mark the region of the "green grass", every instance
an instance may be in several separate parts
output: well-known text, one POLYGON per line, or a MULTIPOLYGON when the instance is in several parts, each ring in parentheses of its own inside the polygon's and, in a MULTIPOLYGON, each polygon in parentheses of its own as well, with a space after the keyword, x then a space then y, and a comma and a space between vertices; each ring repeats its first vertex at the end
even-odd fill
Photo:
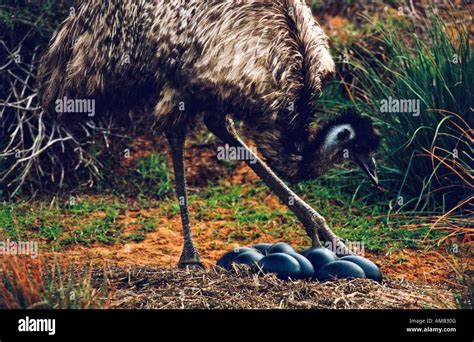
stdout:
MULTIPOLYGON (((90 246, 95 243, 108 244, 119 244, 144 241, 147 233, 157 230, 157 217, 149 218, 139 215, 130 223, 137 227, 130 231, 120 220, 120 216, 126 213, 129 207, 126 200, 118 196, 101 200, 84 198, 76 198, 73 204, 51 205, 47 202, 39 201, 32 204, 21 201, 0 204, 0 239, 35 239, 40 241, 40 248, 48 250, 61 250, 73 245, 90 246)), ((419 217, 409 217, 387 216, 388 205, 369 198, 353 201, 352 194, 333 185, 336 180, 330 177, 300 184, 296 190, 327 219, 329 223, 342 238, 355 242, 363 242, 368 250, 377 251, 395 250, 402 248, 430 248, 436 246, 436 242, 443 234, 438 230, 429 230, 429 225, 420 225, 415 229, 406 229, 411 223, 424 221, 419 217)), ((245 245, 262 236, 269 235, 281 241, 296 241, 303 246, 309 243, 303 228, 291 212, 282 207, 278 209, 269 208, 264 202, 271 192, 261 183, 252 189, 240 186, 228 185, 221 183, 191 194, 190 199, 192 222, 212 222, 218 220, 225 220, 225 225, 230 233, 225 235, 217 229, 213 236, 218 241, 235 242, 245 245)), ((179 207, 174 198, 164 198, 159 201, 141 199, 140 207, 154 209, 163 217, 175 217, 179 215, 179 207)))
MULTIPOLYGON (((372 117, 381 130, 384 146, 378 154, 381 166, 381 184, 390 190, 391 201, 401 198, 403 202, 399 209, 446 212, 466 199, 472 186, 469 181, 473 171, 469 156, 472 152, 472 112, 471 108, 473 101, 474 67, 467 28, 458 23, 431 15, 422 31, 411 23, 396 17, 367 23, 371 33, 363 32, 367 39, 360 39, 338 48, 350 51, 349 64, 339 66, 345 70, 346 83, 338 81, 332 84, 319 104, 326 111, 332 112, 355 104, 360 111, 372 117), (390 97, 394 99, 419 101, 421 105, 420 116, 414 116, 410 113, 386 113, 381 111, 381 104, 390 97), (447 24, 456 32, 457 39, 447 32, 447 24)), ((352 191, 364 197, 368 194, 368 187, 355 181, 354 173, 343 170, 335 175, 352 191)))
POLYGON ((354 242, 363 242, 366 248, 372 251, 382 251, 395 250, 401 248, 433 248, 436 244, 436 240, 443 236, 443 233, 437 230, 430 230, 428 225, 419 224, 424 220, 417 216, 391 216, 386 214, 390 209, 388 203, 376 200, 377 194, 355 201, 353 195, 343 189, 338 189, 334 183, 338 180, 328 177, 318 180, 310 181, 300 185, 299 189, 306 195, 302 196, 323 215, 341 238, 354 242), (411 225, 417 223, 416 229, 408 230, 405 226, 411 225))
POLYGON ((110 184, 114 184, 114 188, 112 192, 117 195, 122 194, 129 196, 140 197, 144 198, 151 197, 160 199, 172 194, 174 189, 173 180, 165 156, 158 153, 154 153, 134 162, 130 168, 123 176, 117 177, 112 176, 106 177, 104 183, 99 185, 101 189, 110 189, 110 184))
POLYGON ((102 219, 94 219, 80 228, 80 229, 72 231, 67 238, 61 240, 61 245, 80 244, 89 246, 97 242, 105 244, 111 244, 117 242, 122 234, 122 225, 116 223, 118 212, 113 209, 109 209, 106 213, 106 217, 102 219))
MULTIPOLYGON (((336 186, 337 180, 330 177, 326 177, 322 179, 302 183, 297 188, 298 193, 328 219, 329 223, 342 238, 355 242, 363 242, 368 249, 374 251, 381 251, 394 250, 401 248, 431 248, 436 246, 436 240, 444 235, 438 230, 430 230, 429 224, 423 224, 423 216, 386 216, 390 206, 385 202, 379 202, 375 196, 369 197, 355 201, 352 194, 336 186), (407 229, 406 226, 417 223, 416 229, 407 229)), ((285 241, 296 238, 309 243, 301 226, 292 213, 286 210, 270 209, 263 201, 271 193, 261 184, 244 195, 243 188, 235 186, 225 186, 221 184, 207 188, 202 194, 195 194, 191 196, 190 203, 200 202, 196 206, 200 210, 194 210, 191 215, 192 220, 200 221, 227 220, 226 226, 231 227, 231 233, 228 237, 227 242, 238 242, 244 245, 264 234, 268 234, 279 240, 285 241), (230 214, 225 216, 216 208, 230 209, 230 214)), ((179 215, 179 208, 173 201, 169 203, 167 214, 172 216, 179 215)), ((215 232, 215 238, 222 238, 221 233, 215 232)))
POLYGON ((124 241, 135 242, 141 242, 145 240, 146 236, 146 234, 152 232, 156 231, 157 223, 155 218, 154 218, 149 219, 145 218, 138 221, 141 226, 137 231, 130 235, 128 235, 124 237, 124 241))
POLYGON ((112 199, 104 200, 75 199, 76 203, 72 205, 67 204, 50 206, 47 202, 39 201, 33 205, 24 201, 5 203, 0 203, 0 239, 22 240, 29 239, 39 240, 42 244, 41 248, 49 250, 61 250, 70 245, 82 245, 89 246, 95 243, 110 244, 129 242, 139 242, 144 240, 147 233, 155 231, 157 226, 156 219, 139 216, 131 224, 140 226, 130 234, 124 234, 124 225, 119 222, 119 215, 128 209, 126 202, 117 197, 112 199))

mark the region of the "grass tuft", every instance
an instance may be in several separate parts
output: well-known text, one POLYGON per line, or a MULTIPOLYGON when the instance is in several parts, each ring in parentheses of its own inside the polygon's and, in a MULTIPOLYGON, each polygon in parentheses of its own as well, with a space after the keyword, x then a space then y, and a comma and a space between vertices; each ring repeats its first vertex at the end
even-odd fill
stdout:
POLYGON ((0 309, 83 309, 108 308, 113 294, 104 275, 104 283, 98 288, 94 287, 92 279, 92 267, 75 265, 71 263, 63 265, 57 260, 53 262, 47 262, 40 259, 34 260, 28 258, 11 257, 0 260, 0 309))
MULTIPOLYGON (((432 14, 425 22, 425 27, 421 32, 415 31, 413 25, 398 18, 376 21, 366 20, 373 31, 365 40, 354 40, 349 47, 344 46, 349 52, 348 64, 341 63, 342 79, 332 85, 321 102, 326 112, 356 104, 360 111, 372 117, 382 132, 384 145, 378 156, 381 161, 381 184, 388 189, 396 211, 406 210, 447 212, 453 208, 463 209, 473 185, 472 152, 473 133, 472 108, 473 99, 474 69, 468 28, 454 19, 444 18, 432 14), (384 108, 384 104, 391 99, 397 101, 410 101, 420 105, 419 112, 393 108, 384 108), (335 93, 346 93, 346 97, 334 96, 335 93)), ((366 195, 369 187, 352 182, 351 189, 358 191, 360 196, 366 195)), ((342 171, 337 173, 343 180, 353 178, 352 172, 342 171)))

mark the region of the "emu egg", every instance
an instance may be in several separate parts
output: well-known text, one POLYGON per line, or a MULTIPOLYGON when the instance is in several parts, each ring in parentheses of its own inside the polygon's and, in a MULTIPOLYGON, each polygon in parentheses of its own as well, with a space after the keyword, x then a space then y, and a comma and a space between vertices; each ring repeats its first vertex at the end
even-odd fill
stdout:
POLYGON ((238 255, 234 258, 232 262, 235 263, 244 264, 253 267, 255 267, 259 260, 260 261, 264 257, 261 253, 254 251, 252 252, 244 252, 238 255))
POLYGON ((310 247, 306 248, 298 252, 299 254, 304 255, 312 249, 316 248, 314 247, 310 247))
POLYGON ((269 254, 280 253, 296 253, 296 252, 289 244, 281 242, 280 242, 273 245, 269 248, 267 253, 269 254))
POLYGON ((361 267, 366 275, 366 277, 380 283, 382 280, 382 276, 381 272, 379 268, 376 264, 369 260, 360 256, 352 255, 348 256, 346 256, 340 259, 342 260, 349 261, 354 263, 361 267))
POLYGON ((311 263, 316 273, 324 266, 329 263, 337 260, 336 255, 331 251, 325 248, 321 247, 316 247, 305 251, 304 252, 303 256, 307 258, 311 263))
POLYGON ((242 253, 247 252, 257 252, 256 249, 251 248, 247 247, 237 247, 232 250, 227 252, 218 260, 217 265, 226 269, 229 269, 231 264, 235 257, 242 253))
POLYGON ((301 271, 297 279, 315 279, 315 272, 314 268, 309 260, 305 257, 297 253, 286 253, 289 255, 293 257, 297 260, 301 267, 301 271))
POLYGON ((366 278, 365 274, 362 268, 354 263, 347 261, 338 260, 329 263, 322 267, 317 273, 317 279, 321 281, 325 281, 330 280, 334 278, 342 279, 343 278, 366 278))
POLYGON ((276 273, 278 277, 283 280, 292 279, 296 279, 300 277, 301 271, 301 267, 298 261, 293 257, 287 254, 281 253, 273 253, 261 259, 258 263, 264 273, 276 273))
POLYGON ((252 246, 252 248, 254 248, 264 255, 268 255, 268 249, 272 247, 272 244, 268 243, 260 243, 252 246))

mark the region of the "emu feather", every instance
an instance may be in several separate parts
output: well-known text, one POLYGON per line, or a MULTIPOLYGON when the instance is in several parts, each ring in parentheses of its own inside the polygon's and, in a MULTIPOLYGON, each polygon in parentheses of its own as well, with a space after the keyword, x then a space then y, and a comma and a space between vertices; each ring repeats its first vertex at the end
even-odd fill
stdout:
POLYGON ((54 37, 48 50, 42 59, 38 78, 40 98, 45 112, 64 120, 64 114, 53 112, 56 99, 95 99, 98 116, 107 112, 120 116, 131 111, 155 116, 158 131, 164 131, 170 142, 183 227, 184 245, 180 265, 202 264, 192 239, 189 218, 183 156, 186 131, 197 116, 203 114, 208 128, 232 148, 253 156, 248 164, 303 223, 315 246, 319 245, 319 236, 332 243, 337 254, 351 253, 327 225, 325 219, 288 188, 277 175, 293 181, 318 177, 339 160, 341 148, 357 148, 355 158, 371 177, 376 180, 372 153, 378 144, 370 120, 350 113, 329 123, 314 137, 309 131, 309 125, 314 119, 313 99, 320 95, 325 81, 333 75, 335 66, 329 51, 327 38, 303 0, 247 1, 219 0, 154 0, 85 0, 79 2, 54 37), (246 132, 254 141, 270 167, 240 139, 229 116, 243 120, 246 132), (338 139, 338 127, 348 127, 353 133, 345 140, 338 139), (327 153, 325 141, 331 141, 331 153, 327 153))
POLYGON ((152 1, 136 0, 108 1, 89 0, 80 2, 56 34, 48 51, 40 63, 39 86, 43 108, 54 114, 53 104, 57 98, 93 98, 97 101, 98 112, 110 111, 119 112, 137 111, 154 114, 160 128, 186 124, 201 112, 219 111, 221 116, 230 113, 248 123, 247 132, 257 143, 259 150, 278 173, 289 179, 295 178, 301 156, 295 155, 293 140, 285 140, 285 136, 307 137, 306 122, 312 119, 312 97, 319 95, 324 81, 334 73, 334 63, 328 50, 327 38, 302 0, 248 1, 223 0, 219 1, 185 0, 152 1), (180 103, 185 105, 184 112, 178 109, 180 103))

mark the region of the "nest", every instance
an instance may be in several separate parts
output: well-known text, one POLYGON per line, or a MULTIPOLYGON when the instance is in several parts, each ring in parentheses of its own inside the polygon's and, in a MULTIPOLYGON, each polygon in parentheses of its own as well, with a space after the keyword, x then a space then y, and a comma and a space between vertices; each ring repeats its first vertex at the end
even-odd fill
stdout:
POLYGON ((136 268, 130 269, 114 268, 108 270, 108 277, 115 289, 110 308, 131 309, 398 309, 455 308, 456 304, 452 292, 427 286, 387 280, 380 284, 368 279, 340 280, 322 283, 315 281, 281 281, 274 274, 259 275, 253 274, 244 266, 236 266, 232 272, 217 267, 209 270, 195 269, 182 270, 167 268, 136 268))

